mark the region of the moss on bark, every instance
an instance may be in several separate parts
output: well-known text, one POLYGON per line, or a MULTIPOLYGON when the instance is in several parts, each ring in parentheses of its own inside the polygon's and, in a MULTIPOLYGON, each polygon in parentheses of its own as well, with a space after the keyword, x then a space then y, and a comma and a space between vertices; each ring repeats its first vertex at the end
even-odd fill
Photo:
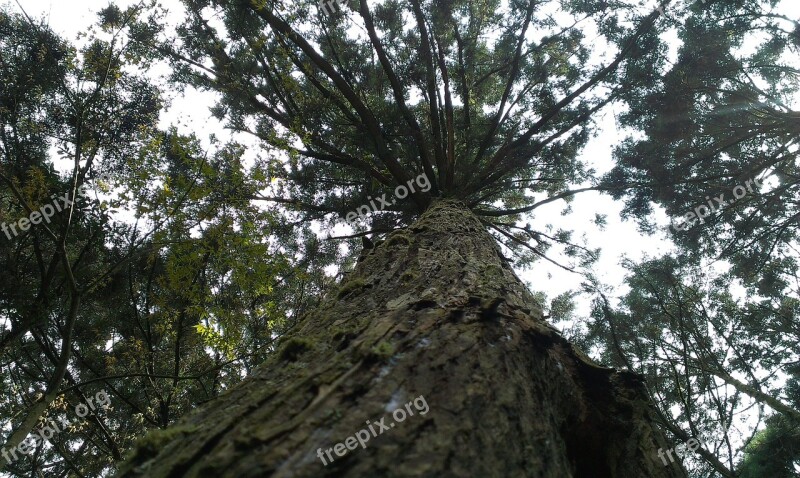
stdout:
POLYGON ((460 203, 445 200, 435 203, 415 224, 390 236, 367 253, 352 272, 318 309, 303 319, 282 350, 237 387, 180 420, 179 427, 191 429, 158 448, 140 446, 122 467, 119 476, 176 477, 375 477, 677 477, 686 475, 677 465, 663 466, 656 449, 669 446, 653 424, 653 414, 639 377, 595 365, 544 322, 538 304, 513 271, 477 218, 460 203), (430 407, 428 414, 413 416, 324 467, 317 454, 363 429, 367 420, 375 420, 420 395, 430 407))

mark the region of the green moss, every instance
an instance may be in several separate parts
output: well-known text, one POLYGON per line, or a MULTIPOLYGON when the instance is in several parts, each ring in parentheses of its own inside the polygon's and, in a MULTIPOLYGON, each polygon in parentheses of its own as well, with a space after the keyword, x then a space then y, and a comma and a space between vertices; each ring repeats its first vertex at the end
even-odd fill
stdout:
POLYGON ((400 277, 401 281, 406 282, 410 282, 416 279, 417 275, 410 271, 406 271, 400 277))
POLYGON ((281 360, 294 361, 298 359, 300 355, 312 349, 313 349, 313 341, 303 338, 292 337, 286 341, 279 353, 279 357, 281 360))
POLYGON ((383 361, 387 360, 394 355, 395 351, 394 347, 390 342, 383 341, 370 348, 369 355, 373 358, 383 361))
POLYGON ((387 247, 391 247, 397 245, 403 244, 407 245, 407 246, 411 244, 411 240, 407 233, 400 232, 393 235, 388 239, 387 243, 387 247))
POLYGON ((360 332, 358 328, 354 327, 335 326, 331 328, 331 335, 334 342, 345 340, 351 340, 358 336, 360 332))
POLYGON ((367 284, 362 278, 356 278, 343 284, 337 295, 337 298, 341 299, 350 293, 362 288, 367 284))
POLYGON ((349 329, 342 327, 337 327, 335 326, 331 328, 331 335, 334 341, 337 341, 349 335, 350 331, 349 329))
POLYGON ((128 455, 126 462, 128 464, 143 462, 155 456, 164 449, 165 446, 174 441, 181 439, 185 435, 193 434, 197 429, 195 426, 187 425, 173 426, 164 429, 158 429, 152 430, 137 441, 133 449, 128 455))
POLYGON ((328 423, 333 422, 337 422, 342 419, 342 414, 340 410, 336 409, 327 409, 323 416, 323 420, 328 423))
POLYGON ((503 269, 499 266, 495 264, 490 264, 486 269, 484 274, 486 278, 488 278, 493 281, 497 281, 502 280, 503 276, 503 269))

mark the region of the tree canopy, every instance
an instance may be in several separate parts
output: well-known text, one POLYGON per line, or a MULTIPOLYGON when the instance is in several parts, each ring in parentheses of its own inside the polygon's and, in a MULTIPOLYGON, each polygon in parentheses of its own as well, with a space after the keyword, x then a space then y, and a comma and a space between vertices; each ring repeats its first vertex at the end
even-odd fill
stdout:
POLYGON ((798 59, 800 20, 776 0, 721 0, 666 2, 658 8, 623 1, 355 0, 331 9, 318 2, 183 0, 166 5, 109 6, 98 11, 97 24, 76 44, 58 36, 41 21, 8 7, 0 10, 0 223, 17 225, 15 234, 0 233, 0 257, 5 275, 0 284, 1 415, 7 448, 14 448, 49 417, 67 414, 101 390, 109 392, 112 404, 2 469, 11 476, 99 476, 110 471, 148 429, 165 428, 187 411, 232 387, 277 349, 276 344, 357 260, 359 236, 369 243, 411 223, 438 198, 458 199, 474 212, 520 269, 543 259, 577 272, 574 292, 543 301, 552 321, 603 363, 644 375, 667 435, 678 443, 711 428, 716 435, 686 460, 692 476, 790 476, 798 470, 799 299, 798 278, 798 59), (674 253, 627 263, 626 290, 611 290, 592 268, 603 247, 536 219, 537 208, 596 190, 625 203, 624 217, 636 221, 643 235, 661 234, 659 212, 668 214, 674 253), (214 92, 217 101, 212 111, 235 139, 201 138, 159 122, 174 90, 214 92), (601 130, 597 118, 614 106, 622 133, 609 169, 601 170, 586 145, 601 130), (392 198, 336 238, 348 214, 378 198, 392 198), (37 225, 31 219, 55 198, 66 197, 65 208, 37 225), (401 199, 395 191, 421 175, 430 182, 401 199), (578 316, 574 298, 592 299, 591 316, 578 316), (167 81, 154 80, 163 66, 169 69, 167 81))

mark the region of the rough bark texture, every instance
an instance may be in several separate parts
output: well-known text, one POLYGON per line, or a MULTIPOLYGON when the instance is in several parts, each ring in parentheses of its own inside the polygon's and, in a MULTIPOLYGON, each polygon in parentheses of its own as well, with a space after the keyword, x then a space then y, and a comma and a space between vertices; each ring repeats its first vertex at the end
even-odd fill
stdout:
POLYGON ((686 475, 677 465, 664 466, 656 450, 670 447, 653 424, 653 414, 638 376, 597 366, 545 324, 533 297, 513 272, 477 218, 459 202, 438 201, 409 229, 394 233, 371 249, 318 310, 303 319, 292 339, 285 340, 280 352, 240 385, 185 417, 175 427, 145 438, 119 472, 123 477, 372 477, 677 477, 686 475), (390 412, 421 395, 430 410, 423 416, 419 411, 365 443, 324 467, 316 450, 326 450, 386 416, 386 425, 394 421, 390 412))

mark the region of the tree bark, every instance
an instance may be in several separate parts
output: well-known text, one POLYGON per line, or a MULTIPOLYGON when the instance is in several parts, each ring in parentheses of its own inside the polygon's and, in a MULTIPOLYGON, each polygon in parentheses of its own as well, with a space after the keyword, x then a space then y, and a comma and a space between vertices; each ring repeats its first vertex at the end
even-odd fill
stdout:
POLYGON ((118 472, 121 477, 368 477, 680 477, 686 474, 676 461, 665 466, 656 450, 670 447, 654 424, 654 414, 639 376, 595 365, 543 321, 540 308, 499 251, 498 246, 474 214, 459 202, 438 200, 411 227, 394 233, 364 254, 355 268, 315 311, 302 319, 297 331, 270 360, 239 385, 180 420, 176 426, 144 438, 118 472), (367 443, 329 461, 324 451, 379 422, 385 416, 386 431, 374 426, 367 443), (392 412, 399 407, 415 414, 401 421, 392 412), (430 409, 422 414, 419 396, 430 409))

